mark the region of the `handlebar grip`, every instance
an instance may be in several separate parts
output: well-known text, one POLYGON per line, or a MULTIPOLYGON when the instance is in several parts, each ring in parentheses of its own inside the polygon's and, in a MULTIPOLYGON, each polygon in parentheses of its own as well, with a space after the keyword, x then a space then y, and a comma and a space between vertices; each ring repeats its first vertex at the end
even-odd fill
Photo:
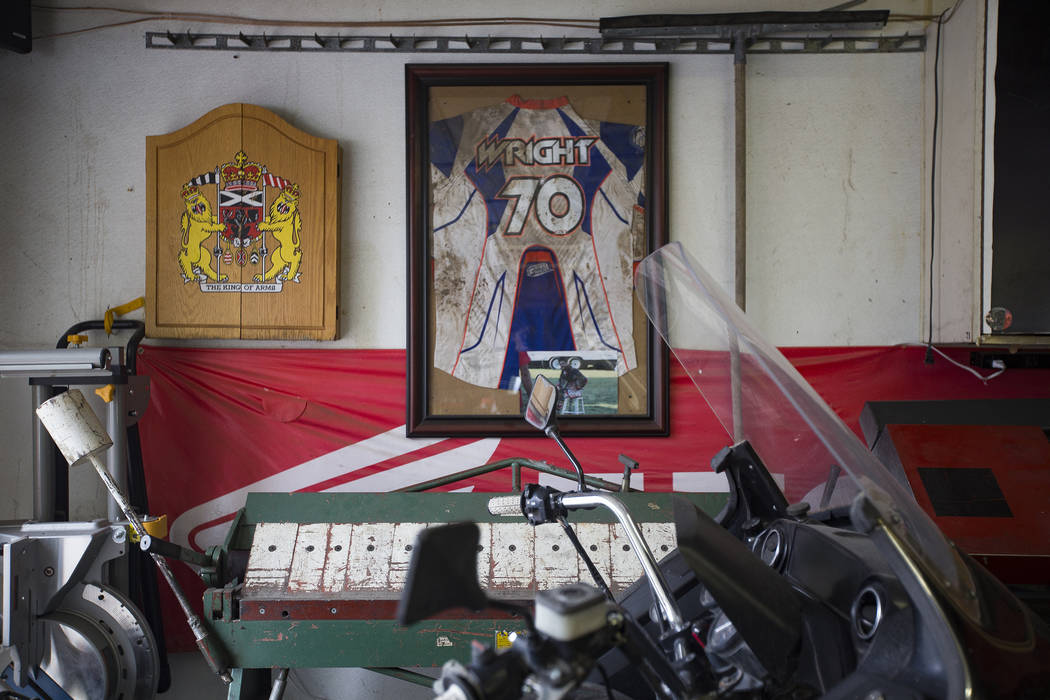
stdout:
POLYGON ((499 496, 491 498, 488 503, 488 510, 491 515, 511 516, 522 516, 521 495, 510 495, 508 496, 499 496))

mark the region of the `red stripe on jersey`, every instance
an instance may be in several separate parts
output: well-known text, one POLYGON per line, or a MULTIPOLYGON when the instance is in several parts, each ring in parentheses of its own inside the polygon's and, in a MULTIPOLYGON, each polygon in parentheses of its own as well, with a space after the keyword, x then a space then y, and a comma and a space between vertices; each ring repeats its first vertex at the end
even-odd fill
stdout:
POLYGON ((507 99, 507 102, 516 107, 524 109, 553 109, 562 107, 568 104, 568 99, 566 96, 550 99, 527 99, 517 95, 513 95, 507 99))

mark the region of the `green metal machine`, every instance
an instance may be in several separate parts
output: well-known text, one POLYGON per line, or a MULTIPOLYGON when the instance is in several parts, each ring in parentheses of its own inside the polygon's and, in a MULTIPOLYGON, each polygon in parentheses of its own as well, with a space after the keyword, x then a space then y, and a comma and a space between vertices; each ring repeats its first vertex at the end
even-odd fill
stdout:
MULTIPOLYGON (((479 579, 491 597, 518 602, 530 601, 538 590, 589 577, 561 527, 528 525, 523 518, 492 516, 486 508, 492 493, 413 492, 387 493, 252 493, 234 520, 223 545, 210 549, 200 573, 209 587, 204 594, 204 622, 234 673, 229 698, 255 697, 269 691, 272 668, 362 667, 429 685, 430 679, 398 668, 402 666, 438 666, 450 659, 469 660, 472 639, 500 647, 525 626, 520 620, 492 609, 478 613, 464 610, 408 628, 396 624, 397 607, 417 532, 428 526, 463 521, 476 521, 483 528, 478 557, 479 579)), ((640 565, 608 513, 595 511, 573 518, 577 534, 615 594, 625 590, 641 575, 640 565)), ((670 493, 621 492, 621 496, 658 559, 675 549, 670 493)), ((571 478, 575 475, 542 463, 518 459, 471 470, 466 477, 507 467, 514 470, 513 487, 520 487, 521 467, 571 478)), ((700 507, 713 515, 724 506, 726 494, 686 494, 700 507)), ((588 477, 591 487, 620 491, 623 487, 588 477)), ((464 478, 463 474, 411 488, 433 488, 464 478)))

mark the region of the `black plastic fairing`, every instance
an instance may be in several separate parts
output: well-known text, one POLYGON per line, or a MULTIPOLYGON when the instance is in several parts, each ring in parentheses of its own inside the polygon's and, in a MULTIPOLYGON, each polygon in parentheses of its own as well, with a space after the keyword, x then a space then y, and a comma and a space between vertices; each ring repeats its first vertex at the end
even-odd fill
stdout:
POLYGON ((790 584, 778 573, 761 562, 747 546, 687 500, 676 497, 673 501, 676 532, 679 550, 698 578, 706 587, 767 671, 778 681, 786 681, 796 669, 802 629, 800 602, 790 584))

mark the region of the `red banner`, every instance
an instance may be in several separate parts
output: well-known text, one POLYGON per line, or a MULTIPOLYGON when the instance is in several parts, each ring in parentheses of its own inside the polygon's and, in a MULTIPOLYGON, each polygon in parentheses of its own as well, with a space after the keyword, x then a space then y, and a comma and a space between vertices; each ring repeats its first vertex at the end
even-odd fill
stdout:
MULTIPOLYGON (((222 541, 229 522, 250 491, 388 491, 509 457, 538 459, 569 468, 566 458, 548 438, 405 438, 405 352, 401 350, 299 350, 207 349, 143 346, 138 362, 139 373, 151 378, 151 403, 140 424, 151 513, 167 513, 173 541, 199 549, 222 541)), ((844 421, 860 436, 858 420, 865 401, 878 400, 1050 397, 1044 370, 1012 370, 986 384, 940 358, 932 365, 923 364, 924 348, 899 346, 867 348, 788 348, 784 353, 844 421)), ((651 491, 666 491, 689 481, 688 476, 708 472, 710 457, 731 441, 685 375, 673 363, 669 438, 569 438, 569 443, 589 474, 612 476, 623 471, 617 455, 625 453, 642 463, 635 481, 651 491)), ((506 492, 510 487, 510 474, 503 471, 453 487, 506 492)), ((964 363, 968 353, 958 350, 955 357, 964 363)), ((788 498, 801 497, 787 484, 788 498)))

